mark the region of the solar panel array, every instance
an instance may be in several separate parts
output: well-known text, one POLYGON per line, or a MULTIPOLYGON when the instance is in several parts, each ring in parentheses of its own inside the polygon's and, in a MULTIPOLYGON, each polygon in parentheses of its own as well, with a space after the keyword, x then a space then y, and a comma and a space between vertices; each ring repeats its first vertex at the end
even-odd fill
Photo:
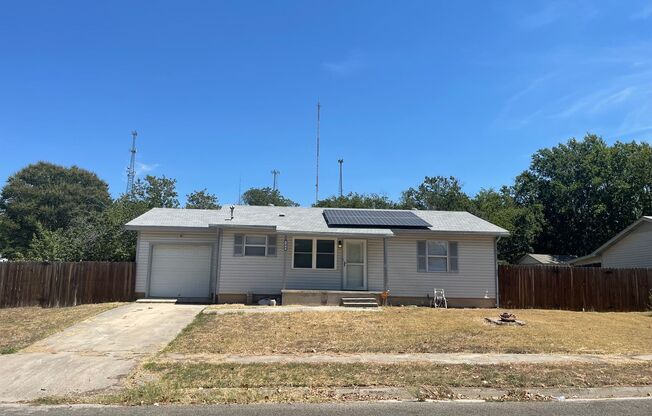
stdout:
POLYGON ((322 212, 329 227, 355 227, 378 228, 417 228, 430 227, 431 225, 412 212, 406 211, 382 210, 348 210, 326 209, 322 212))

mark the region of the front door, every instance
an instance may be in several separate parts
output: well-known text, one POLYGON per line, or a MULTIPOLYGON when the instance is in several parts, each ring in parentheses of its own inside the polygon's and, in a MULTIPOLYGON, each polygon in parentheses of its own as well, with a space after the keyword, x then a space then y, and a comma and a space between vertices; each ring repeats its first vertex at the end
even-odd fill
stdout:
POLYGON ((344 286, 345 290, 366 290, 366 240, 344 240, 344 286))

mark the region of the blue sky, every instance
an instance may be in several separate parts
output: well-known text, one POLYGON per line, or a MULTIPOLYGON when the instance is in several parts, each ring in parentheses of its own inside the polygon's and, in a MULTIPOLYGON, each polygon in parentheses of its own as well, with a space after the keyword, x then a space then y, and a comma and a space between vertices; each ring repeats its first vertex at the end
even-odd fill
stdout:
POLYGON ((176 177, 181 200, 193 189, 209 188, 224 203, 236 202, 240 178, 243 189, 271 185, 271 169, 280 169, 280 190, 305 206, 314 201, 315 149, 315 108, 318 97, 323 105, 320 183, 321 197, 337 193, 337 158, 344 158, 345 191, 374 192, 398 198, 402 190, 419 184, 426 175, 459 176, 467 193, 508 184, 528 166, 531 153, 592 131, 608 140, 647 140, 652 136, 652 2, 618 1, 299 1, 112 1, 108 2, 1 1, 0 5, 0 182, 28 163, 43 160, 91 169, 108 182, 114 196, 124 191, 132 129, 138 130, 138 173, 176 177))

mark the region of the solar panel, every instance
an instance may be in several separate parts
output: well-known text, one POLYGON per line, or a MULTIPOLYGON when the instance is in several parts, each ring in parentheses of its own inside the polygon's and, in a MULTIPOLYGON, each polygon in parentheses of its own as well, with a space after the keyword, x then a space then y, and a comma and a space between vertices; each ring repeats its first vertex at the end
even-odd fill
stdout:
POLYGON ((430 227, 431 225, 412 212, 406 211, 382 210, 350 210, 324 209, 323 214, 329 227, 356 227, 379 228, 417 228, 430 227))

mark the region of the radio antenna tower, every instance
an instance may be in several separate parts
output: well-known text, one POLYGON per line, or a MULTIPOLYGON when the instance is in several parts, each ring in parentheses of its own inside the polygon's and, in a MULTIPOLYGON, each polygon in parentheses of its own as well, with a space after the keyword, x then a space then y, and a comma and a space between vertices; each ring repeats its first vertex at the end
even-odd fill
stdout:
POLYGON ((320 201, 319 200, 319 165, 320 143, 320 113, 321 105, 318 99, 317 108, 317 138, 316 161, 316 202, 320 201))
POLYGON ((132 136, 132 146, 130 151, 131 155, 130 164, 127 170, 127 186, 126 193, 130 194, 134 191, 135 174, 136 176, 135 170, 136 146, 136 138, 138 134, 135 130, 131 132, 132 136))
POLYGON ((339 196, 342 197, 343 195, 343 159, 339 159, 338 161, 339 167, 339 196))
POLYGON ((275 169, 271 171, 271 172, 273 176, 273 186, 272 190, 276 191, 278 188, 278 180, 277 178, 280 173, 281 172, 275 169))

